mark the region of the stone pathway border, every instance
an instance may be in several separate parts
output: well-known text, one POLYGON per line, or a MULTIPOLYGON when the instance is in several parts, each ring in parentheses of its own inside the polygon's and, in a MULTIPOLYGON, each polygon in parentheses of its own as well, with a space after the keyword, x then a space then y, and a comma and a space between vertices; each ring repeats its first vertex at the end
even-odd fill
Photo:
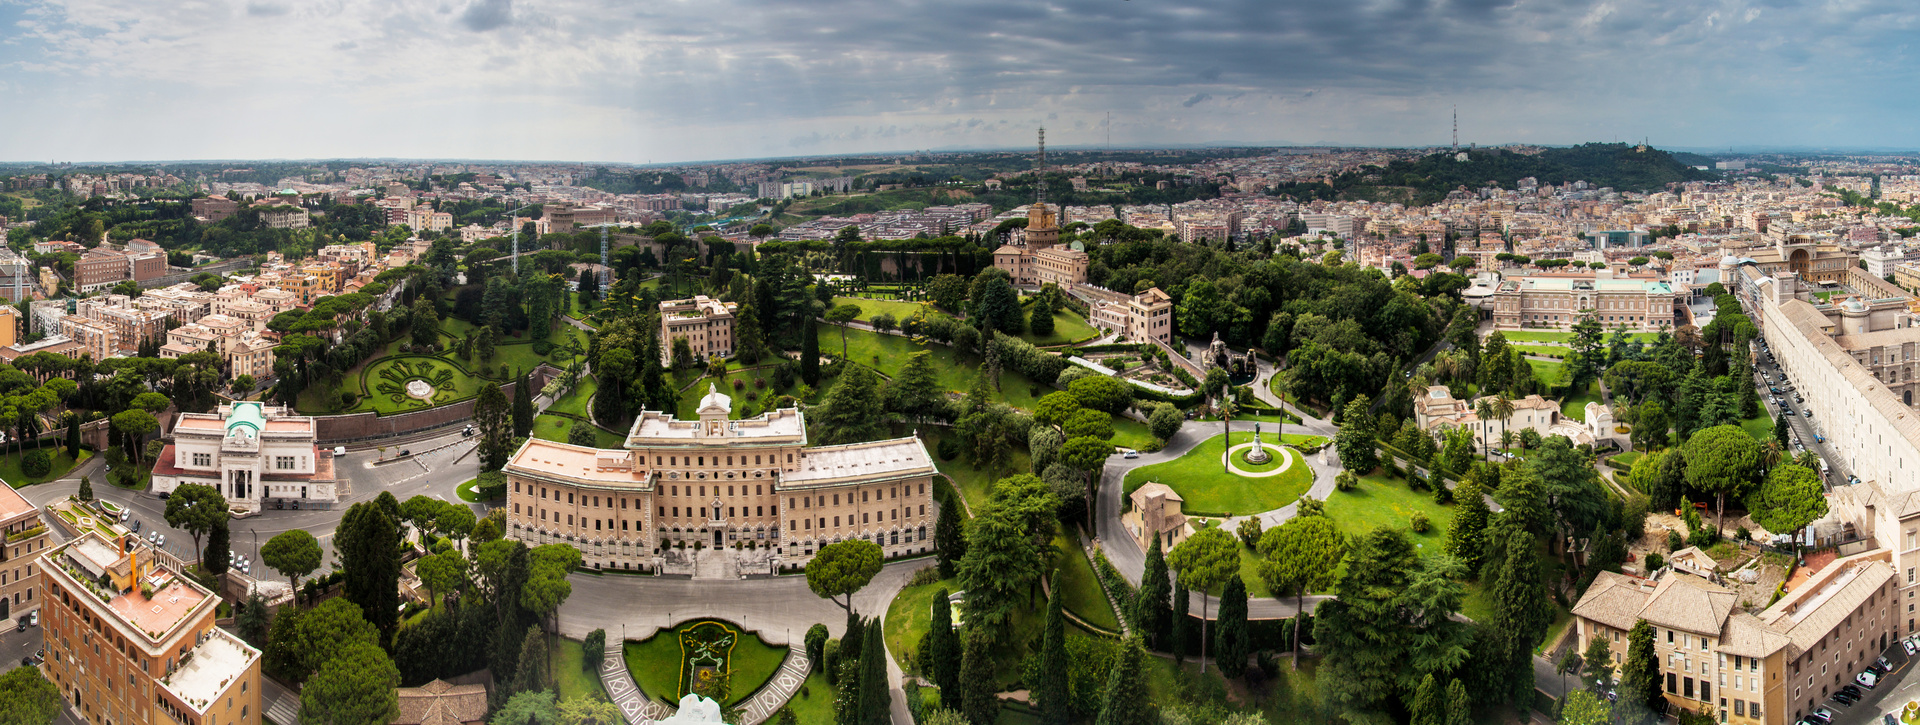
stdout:
POLYGON ((650 725, 654 722, 672 716, 676 710, 650 699, 637 685, 626 668, 622 643, 609 643, 604 654, 600 674, 603 686, 611 700, 618 707, 630 725, 650 725))
POLYGON ((802 644, 790 644, 789 653, 776 673, 763 687, 750 698, 742 708, 742 725, 757 725, 770 719, 788 702, 807 679, 811 666, 802 644))
POLYGON ((1248 471, 1237 466, 1234 461, 1233 456, 1236 451, 1251 448, 1254 444, 1250 442, 1234 446, 1223 454, 1223 461, 1230 472, 1241 477, 1254 478, 1268 477, 1278 475, 1288 470, 1295 460, 1295 456, 1302 455, 1296 452, 1292 452, 1280 445, 1264 442, 1260 443, 1262 448, 1278 452, 1283 459, 1283 463, 1274 469, 1262 472, 1248 471))

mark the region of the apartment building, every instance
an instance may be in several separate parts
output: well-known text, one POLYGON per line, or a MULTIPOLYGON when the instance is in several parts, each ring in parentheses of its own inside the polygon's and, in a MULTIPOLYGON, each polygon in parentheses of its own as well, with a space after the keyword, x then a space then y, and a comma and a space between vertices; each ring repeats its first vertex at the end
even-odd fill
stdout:
POLYGON ((164 251, 138 251, 132 252, 110 249, 103 246, 89 251, 75 262, 74 282, 77 288, 84 293, 115 285, 125 281, 143 282, 164 276, 167 272, 166 257, 164 251))
POLYGON ((222 492, 233 507, 258 511, 267 508, 330 508, 337 501, 333 454, 316 446, 314 421, 311 417, 291 415, 287 409, 254 402, 239 402, 219 406, 214 413, 181 413, 173 426, 174 442, 164 448, 153 469, 153 492, 168 493, 185 483, 213 486, 222 492))
POLYGON ((8 347, 14 345, 22 331, 21 326, 22 319, 18 310, 11 306, 0 307, 0 347, 8 347))
POLYGON ((60 318, 58 325, 59 335, 77 343, 82 354, 89 355, 95 362, 114 356, 116 349, 112 329, 99 321, 75 315, 67 315, 60 318))
POLYGON ((171 556, 152 551, 134 535, 111 538, 92 531, 43 553, 39 558, 46 601, 41 608, 47 657, 42 669, 61 694, 63 701, 91 725, 247 725, 261 718, 261 652, 214 625, 219 597, 179 573, 171 556))
POLYGON ((1136 341, 1156 340, 1170 345, 1173 338, 1172 312, 1174 307, 1171 297, 1155 286, 1137 295, 1125 295, 1098 287, 1081 284, 1070 288, 1077 295, 1089 301, 1089 321, 1095 327, 1102 330, 1118 332, 1126 339, 1136 341))
POLYGON ((1894 608, 1901 602, 1888 552, 1883 550, 1837 559, 1762 611, 1750 611, 1734 591, 1703 578, 1668 567, 1650 579, 1602 572, 1572 610, 1581 652, 1595 639, 1607 639, 1616 670, 1627 658, 1630 631, 1642 619, 1653 627, 1663 693, 1670 706, 1709 714, 1721 722, 1743 725, 1786 725, 1803 716, 1860 671, 1900 636, 1894 608))
POLYGON ((0 486, 6 490, 0 492, 0 535, 5 536, 0 541, 0 620, 18 618, 38 609, 44 601, 38 557, 51 543, 48 526, 39 518, 39 510, 11 487, 0 486))
POLYGON ((856 538, 874 541, 890 557, 929 552, 936 511, 932 501, 933 461, 918 437, 809 448, 802 411, 794 408, 771 411, 750 419, 730 420, 731 398, 711 387, 697 409, 698 420, 678 420, 669 413, 646 411, 632 425, 622 449, 595 449, 536 439, 525 442, 508 464, 509 536, 532 545, 561 541, 574 543, 590 567, 643 570, 657 565, 657 555, 668 546, 745 547, 767 550, 782 563, 803 563, 822 545, 856 538))
POLYGON ((259 207, 261 221, 271 228, 278 229, 307 229, 310 225, 310 215, 306 209, 289 204, 278 204, 267 206, 259 207))
POLYGON ((662 341, 662 362, 671 362, 675 341, 686 339, 696 360, 726 357, 732 354, 735 303, 716 300, 703 295, 688 299, 663 301, 659 304, 662 341))
POLYGON ((239 210, 239 202, 223 197, 201 197, 191 201, 192 214, 211 223, 216 223, 234 215, 239 210))
POLYGON ((250 375, 257 380, 272 378, 276 343, 260 335, 265 324, 214 313, 166 332, 168 342, 159 349, 159 356, 166 360, 211 349, 221 355, 230 376, 250 375))

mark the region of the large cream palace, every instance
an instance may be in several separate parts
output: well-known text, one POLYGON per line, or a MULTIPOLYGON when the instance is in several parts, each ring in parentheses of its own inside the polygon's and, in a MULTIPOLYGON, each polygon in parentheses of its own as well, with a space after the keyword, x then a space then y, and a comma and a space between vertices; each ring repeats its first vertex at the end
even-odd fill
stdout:
POLYGON ((771 549, 787 565, 806 561, 820 546, 856 538, 875 541, 889 557, 929 552, 935 512, 932 503, 933 460, 920 440, 914 437, 835 446, 808 447, 803 415, 797 408, 772 411, 750 419, 730 420, 731 398, 711 388, 698 407, 698 420, 677 420, 667 413, 645 411, 633 424, 622 449, 598 449, 536 439, 526 441, 507 465, 509 536, 532 545, 564 541, 579 548, 588 567, 630 570, 651 569, 665 546, 771 549))

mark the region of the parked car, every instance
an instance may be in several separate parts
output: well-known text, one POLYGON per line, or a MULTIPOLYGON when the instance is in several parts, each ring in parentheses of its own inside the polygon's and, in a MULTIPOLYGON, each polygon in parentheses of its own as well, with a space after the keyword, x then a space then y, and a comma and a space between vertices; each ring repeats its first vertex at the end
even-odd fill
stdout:
POLYGON ((123 524, 127 522, 130 518, 130 510, 123 510, 120 515, 119 520, 123 524))
POLYGON ((1902 640, 1902 646, 1905 651, 1910 657, 1920 653, 1920 642, 1916 642, 1915 637, 1910 636, 1902 640))
POLYGON ((164 534, 158 534, 156 539, 155 545, 160 548, 165 548, 166 538, 164 534))
POLYGON ((334 456, 342 456, 346 455, 346 446, 336 446, 334 449, 334 456))
POLYGON ((17 624, 16 631, 23 632, 27 630, 29 626, 27 620, 23 618, 18 621, 17 624))
POLYGON ((1889 713, 1883 715, 1882 725, 1900 725, 1898 718, 1894 714, 1889 713))
POLYGON ((1834 711, 1824 706, 1820 706, 1808 713, 1808 719, 1813 721, 1822 725, 1826 725, 1831 723, 1835 715, 1834 711))
POLYGON ((136 533, 141 532, 143 522, 139 520, 133 520, 131 523, 131 530, 136 533))
POLYGON ((1836 692, 1831 695, 1832 700, 1846 706, 1851 706, 1859 701, 1859 696, 1849 694, 1845 692, 1836 692))
POLYGON ((1133 449, 1122 449, 1123 458, 1128 459, 1134 459, 1138 458, 1138 452, 1133 449))
POLYGON ((1893 665, 1886 657, 1880 655, 1876 660, 1874 664, 1882 675, 1893 670, 1893 665))
POLYGON ((1877 685, 1878 676, 1870 672, 1863 672, 1856 675, 1855 682, 1868 689, 1874 689, 1877 685))
POLYGON ((1839 688, 1839 691, 1848 693, 1856 697, 1864 696, 1864 691, 1857 686, 1852 684, 1846 684, 1839 688))

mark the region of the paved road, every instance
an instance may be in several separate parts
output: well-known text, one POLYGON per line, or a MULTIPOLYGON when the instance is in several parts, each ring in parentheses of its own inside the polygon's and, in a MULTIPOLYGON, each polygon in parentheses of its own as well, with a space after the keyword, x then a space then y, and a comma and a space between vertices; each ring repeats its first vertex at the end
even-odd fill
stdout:
MULTIPOLYGON (((1846 706, 1832 700, 1822 703, 1835 712, 1834 725, 1879 725, 1883 713, 1897 713, 1909 701, 1920 700, 1920 678, 1911 677, 1915 661, 1907 657, 1903 648, 1897 642, 1882 655, 1895 667, 1871 690, 1866 690, 1864 699, 1854 705, 1846 706)), ((1854 673, 1850 673, 1842 679, 1850 681, 1854 673)))

